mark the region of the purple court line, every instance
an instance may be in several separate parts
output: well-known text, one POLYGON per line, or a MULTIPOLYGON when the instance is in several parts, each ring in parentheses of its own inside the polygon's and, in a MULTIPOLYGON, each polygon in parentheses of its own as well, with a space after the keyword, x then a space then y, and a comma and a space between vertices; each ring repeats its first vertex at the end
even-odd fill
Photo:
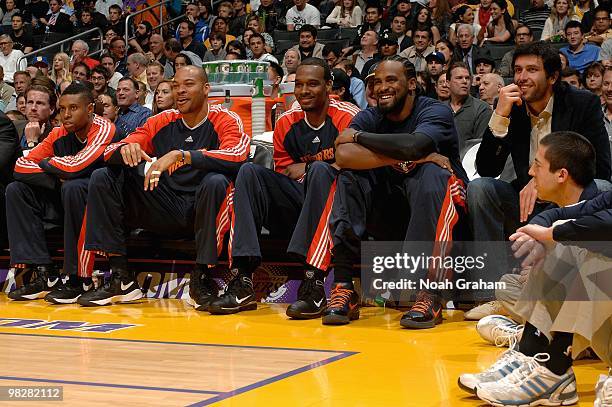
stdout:
POLYGON ((328 364, 348 357, 356 354, 359 352, 341 352, 341 354, 316 362, 310 364, 278 375, 228 392, 220 393, 216 396, 200 402, 192 404, 186 407, 197 407, 206 406, 232 397, 267 385, 290 377, 328 364))
POLYGON ((77 381, 53 379, 37 378, 31 378, 7 376, 0 376, 0 380, 24 381, 44 383, 66 384, 73 385, 78 385, 100 387, 104 387, 128 389, 141 390, 157 391, 174 392, 196 394, 206 394, 217 395, 222 393, 217 391, 212 391, 189 389, 159 387, 155 387, 135 385, 128 385, 108 383, 77 381))
MULTIPOLYGON (((62 338, 80 339, 105 341, 126 342, 136 343, 159 344, 184 345, 191 346, 220 347, 254 349, 289 351, 300 351, 326 353, 348 353, 343 351, 316 349, 298 348, 276 347, 249 345, 216 344, 188 342, 166 341, 132 339, 111 338, 89 337, 84 336, 64 335, 39 334, 27 333, 16 333, 0 332, 0 335, 5 335, 39 337, 62 338)), ((0 328, 2 328, 1 323, 0 328)))
MULTIPOLYGON (((219 392, 200 390, 177 389, 176 392, 190 392, 215 395, 215 397, 188 406, 193 407, 205 406, 264 386, 290 377, 337 361, 359 353, 360 352, 326 350, 297 348, 273 347, 246 345, 231 345, 168 341, 104 338, 76 336, 70 336, 43 334, 21 333, 8 333, 0 332, 0 335, 5 335, 39 337, 62 338, 93 340, 108 341, 157 344, 187 345, 192 346, 224 347, 254 349, 262 349, 286 351, 305 351, 327 353, 339 353, 339 354, 328 358, 278 375, 228 392, 219 392)), ((169 389, 139 386, 119 385, 83 382, 69 382, 65 381, 66 384, 79 384, 97 386, 125 388, 136 388, 147 390, 174 391, 173 389, 169 389)), ((64 382, 59 380, 29 379, 33 381, 58 382, 64 382)), ((0 376, 0 380, 13 380, 0 376)), ((28 380, 25 377, 20 380, 28 380)))

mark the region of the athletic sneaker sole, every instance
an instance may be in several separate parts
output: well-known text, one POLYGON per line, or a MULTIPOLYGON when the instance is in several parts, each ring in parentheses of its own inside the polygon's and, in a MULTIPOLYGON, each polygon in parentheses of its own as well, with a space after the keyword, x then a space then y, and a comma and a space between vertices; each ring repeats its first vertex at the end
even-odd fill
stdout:
POLYGON ((249 311, 257 309, 257 302, 252 302, 247 304, 236 307, 227 308, 223 307, 218 307, 208 306, 206 310, 210 313, 214 315, 226 315, 238 313, 244 311, 249 311))
MULTIPOLYGON (((485 394, 483 394, 478 390, 482 390, 477 387, 477 396, 482 400, 496 407, 505 407, 509 405, 513 407, 519 407, 548 406, 567 406, 576 404, 579 399, 578 394, 574 391, 567 394, 563 400, 558 400, 563 397, 556 396, 554 401, 550 400, 551 394, 551 390, 547 394, 550 398, 542 398, 529 403, 519 404, 510 404, 506 403, 504 404, 488 399, 485 394)), ((557 393, 564 383, 563 383, 552 390, 553 397, 557 393)), ((564 388, 568 385, 566 381, 566 386, 564 388)), ((575 382, 574 387, 575 389, 575 382)))
POLYGON ((134 301, 141 299, 144 296, 141 290, 139 288, 127 294, 115 296, 97 300, 89 301, 76 301, 79 305, 87 307, 93 307, 110 305, 114 303, 122 303, 134 301))
POLYGON ((8 295, 9 299, 16 301, 26 301, 42 299, 51 291, 42 291, 42 292, 25 295, 21 295, 21 296, 15 298, 11 297, 11 294, 8 295))
POLYGON ((472 388, 471 388, 467 386, 462 383, 460 378, 458 378, 457 383, 460 388, 465 391, 471 394, 476 395, 476 387, 472 388))
POLYGON ((48 298, 47 296, 43 299, 47 302, 53 304, 59 304, 57 305, 64 304, 70 304, 77 303, 79 296, 75 298, 64 299, 60 298, 48 298))
MULTIPOLYGON (((548 399, 544 399, 536 400, 528 404, 512 404, 512 407, 522 407, 545 406, 568 406, 576 404, 579 399, 577 395, 576 397, 571 399, 565 400, 561 402, 552 402, 548 399)), ((502 404, 491 401, 482 398, 480 399, 491 405, 497 407, 506 407, 510 404, 502 404)))
POLYGON ((322 321, 322 325, 344 325, 349 324, 350 321, 357 320, 360 316, 360 311, 355 311, 357 312, 350 313, 346 316, 339 315, 335 314, 331 314, 323 316, 322 321))
POLYGON ((400 320, 400 325, 405 328, 412 329, 428 329, 433 328, 437 325, 442 323, 443 319, 440 315, 440 317, 429 321, 421 322, 408 319, 404 319, 400 320))
POLYGON ((302 320, 315 319, 320 318, 323 314, 326 308, 322 308, 322 309, 316 312, 312 313, 306 313, 297 311, 290 308, 287 308, 286 313, 287 316, 293 319, 298 320, 302 320))

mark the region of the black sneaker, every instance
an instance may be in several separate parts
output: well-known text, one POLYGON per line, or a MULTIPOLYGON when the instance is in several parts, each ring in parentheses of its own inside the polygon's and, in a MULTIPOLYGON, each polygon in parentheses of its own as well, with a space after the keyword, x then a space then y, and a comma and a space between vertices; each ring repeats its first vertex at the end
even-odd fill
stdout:
POLYGON ((31 281, 27 284, 10 292, 8 295, 9 299, 20 301, 34 300, 43 298, 50 292, 62 284, 58 272, 52 268, 54 267, 44 266, 35 266, 31 281))
POLYGON ((302 281, 298 291, 298 299, 288 307, 286 313, 290 318, 299 319, 311 319, 320 317, 327 306, 327 301, 325 293, 323 281, 315 278, 315 273, 312 271, 306 271, 306 278, 302 281))
POLYGON ((359 297, 354 288, 352 283, 336 283, 331 291, 331 298, 328 306, 323 314, 322 323, 325 325, 343 325, 347 324, 352 320, 359 319, 360 314, 359 307, 359 297))
POLYGON ((255 295, 252 280, 248 277, 239 275, 237 271, 233 269, 234 277, 227 285, 222 295, 218 298, 210 303, 208 307, 208 312, 215 315, 233 314, 238 312, 257 309, 257 304, 255 300, 255 295))
POLYGON ((425 291, 420 291, 417 296, 416 302, 413 305, 410 310, 405 313, 400 320, 400 324, 402 327, 414 329, 426 329, 435 327, 435 325, 442 323, 443 319, 442 314, 442 304, 439 297, 425 291))
POLYGON ((219 287, 214 280, 206 273, 199 270, 193 270, 190 277, 189 290, 189 294, 190 298, 189 303, 199 311, 206 311, 210 303, 218 298, 219 287))
POLYGON ((78 304, 84 306, 101 306, 108 305, 115 303, 134 301, 143 298, 143 293, 133 274, 122 270, 112 271, 111 278, 102 285, 81 295, 77 300, 78 304))
POLYGON ((83 294, 88 292, 93 289, 93 283, 86 284, 80 280, 73 282, 69 280, 65 284, 61 284, 54 290, 48 293, 44 298, 45 301, 54 304, 71 304, 76 303, 79 297, 83 294))

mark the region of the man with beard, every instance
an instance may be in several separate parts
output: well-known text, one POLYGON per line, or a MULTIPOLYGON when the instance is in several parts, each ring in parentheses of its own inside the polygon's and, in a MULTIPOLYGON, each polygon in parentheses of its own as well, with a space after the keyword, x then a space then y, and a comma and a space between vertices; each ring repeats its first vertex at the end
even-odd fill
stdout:
MULTIPOLYGON (((561 62, 558 51, 549 44, 534 42, 517 48, 513 58, 514 83, 500 89, 498 102, 486 129, 476 157, 476 168, 481 177, 472 181, 468 188, 468 205, 475 241, 503 241, 541 208, 536 206, 537 192, 534 179, 528 174, 530 164, 534 159, 539 141, 548 133, 560 131, 575 131, 590 141, 596 152, 596 178, 609 180, 611 173, 610 146, 603 119, 598 97, 589 92, 576 89, 560 81, 561 62), (503 171, 508 155, 512 156, 516 179, 510 183, 496 179, 503 171)), ((508 268, 504 256, 498 256, 500 263, 494 267, 496 273, 504 273, 508 268)), ((500 276, 490 275, 491 280, 500 276)))
MULTIPOLYGON (((354 105, 330 99, 332 80, 330 68, 325 61, 317 58, 303 60, 296 72, 295 95, 299 106, 286 112, 277 122, 274 132, 274 171, 248 162, 239 170, 234 195, 234 212, 231 253, 233 277, 223 295, 217 299, 213 291, 209 293, 208 311, 214 314, 228 314, 257 309, 251 276, 261 262, 261 252, 258 237, 263 225, 274 237, 291 238, 287 252, 297 255, 305 266, 305 278, 299 290, 298 300, 287 308, 287 316, 298 319, 318 318, 327 305, 323 282, 327 269, 325 249, 327 242, 326 229, 333 191, 333 182, 338 170, 334 163, 334 142, 339 133, 347 127, 358 110, 354 105)), ((200 309, 205 309, 206 302, 200 302, 200 309)))
MULTIPOLYGON (((451 110, 442 103, 418 94, 415 67, 403 57, 393 57, 380 63, 374 73, 374 94, 378 106, 359 112, 351 124, 336 140, 336 163, 342 169, 336 181, 336 190, 329 226, 333 243, 332 260, 335 276, 330 303, 323 316, 323 325, 342 325, 359 318, 359 297, 352 284, 353 265, 360 262, 361 244, 369 235, 378 240, 402 240, 408 242, 422 241, 431 243, 434 255, 445 256, 444 242, 451 240, 464 211, 463 190, 467 177, 459 159, 458 139, 451 110), (429 162, 435 156, 445 156, 444 160, 429 162)), ((431 328, 442 322, 442 299, 439 292, 420 291, 412 308, 402 316, 400 323, 403 327, 416 329, 431 328)), ((450 277, 450 271, 433 267, 428 270, 424 268, 414 271, 429 281, 441 282, 450 277)))
POLYGON ((135 52, 144 54, 149 52, 150 42, 150 38, 152 34, 152 26, 150 22, 145 20, 140 22, 137 26, 135 33, 135 37, 129 41, 129 45, 135 50, 135 52))
POLYGON ((194 66, 187 66, 178 70, 173 80, 173 92, 178 110, 167 110, 148 119, 144 125, 121 142, 113 144, 106 149, 105 159, 110 166, 93 172, 89 186, 87 216, 86 249, 107 254, 113 277, 100 288, 80 297, 78 303, 84 306, 98 306, 141 298, 142 294, 135 279, 135 273, 128 269, 126 241, 126 232, 134 228, 143 228, 166 237, 196 237, 196 269, 190 279, 190 298, 197 298, 203 284, 212 283, 212 278, 206 274, 206 282, 202 278, 209 269, 208 265, 217 263, 218 248, 222 243, 225 229, 217 220, 229 216, 227 211, 231 181, 248 157, 250 137, 245 133, 239 116, 218 105, 208 105, 208 95, 210 87, 204 70, 194 66), (143 174, 136 167, 143 161, 152 162, 151 157, 159 157, 143 174))
POLYGON ((73 83, 64 90, 59 102, 59 106, 62 125, 56 128, 24 157, 17 159, 14 175, 15 181, 6 188, 7 218, 12 266, 30 268, 37 274, 28 284, 11 292, 8 297, 14 300, 31 300, 43 298, 52 303, 74 303, 80 295, 92 288, 91 271, 93 264, 93 255, 82 251, 82 229, 90 173, 103 165, 103 155, 106 148, 113 140, 115 133, 115 126, 107 120, 93 114, 94 98, 88 88, 82 84, 73 83), (64 225, 64 273, 70 277, 64 286, 58 272, 54 267, 46 244, 45 223, 64 225))

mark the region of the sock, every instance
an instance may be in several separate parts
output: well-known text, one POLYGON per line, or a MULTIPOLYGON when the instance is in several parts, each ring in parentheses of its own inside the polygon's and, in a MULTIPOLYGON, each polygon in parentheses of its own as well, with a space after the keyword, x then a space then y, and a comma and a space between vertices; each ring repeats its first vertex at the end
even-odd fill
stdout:
POLYGON ((93 284, 92 278, 90 277, 79 277, 78 279, 84 284, 89 286, 89 285, 93 284))
POLYGON ((120 256, 122 255, 118 256, 110 256, 109 255, 108 260, 110 267, 113 272, 117 271, 118 272, 126 273, 128 269, 128 265, 127 258, 126 256, 120 256))
POLYGON ((531 357, 538 353, 543 353, 547 352, 549 344, 548 338, 543 334, 538 331, 534 326, 527 322, 523 331, 522 337, 520 341, 518 346, 518 350, 525 355, 531 357))
POLYGON ((324 271, 314 267, 307 264, 306 265, 306 272, 308 272, 310 271, 314 273, 314 279, 317 280, 323 281, 325 277, 326 273, 324 271))
POLYGON ((558 375, 565 374, 572 365, 573 362, 571 352, 571 347, 573 340, 573 334, 564 332, 555 332, 552 340, 546 352, 550 355, 550 359, 544 364, 549 370, 558 375))
POLYGON ((347 246, 341 243, 334 248, 333 253, 333 257, 332 261, 334 265, 334 283, 352 283, 352 279, 354 259, 355 255, 350 251, 347 246))
POLYGON ((261 259, 257 257, 245 256, 240 256, 238 257, 233 257, 232 261, 234 268, 238 270, 238 274, 240 277, 244 276, 252 279, 253 274, 259 265, 261 261, 261 259))
POLYGON ((33 266, 35 271, 38 267, 44 267, 46 270, 49 277, 60 277, 60 274, 58 269, 54 267, 55 266, 51 263, 47 264, 41 264, 33 266))

